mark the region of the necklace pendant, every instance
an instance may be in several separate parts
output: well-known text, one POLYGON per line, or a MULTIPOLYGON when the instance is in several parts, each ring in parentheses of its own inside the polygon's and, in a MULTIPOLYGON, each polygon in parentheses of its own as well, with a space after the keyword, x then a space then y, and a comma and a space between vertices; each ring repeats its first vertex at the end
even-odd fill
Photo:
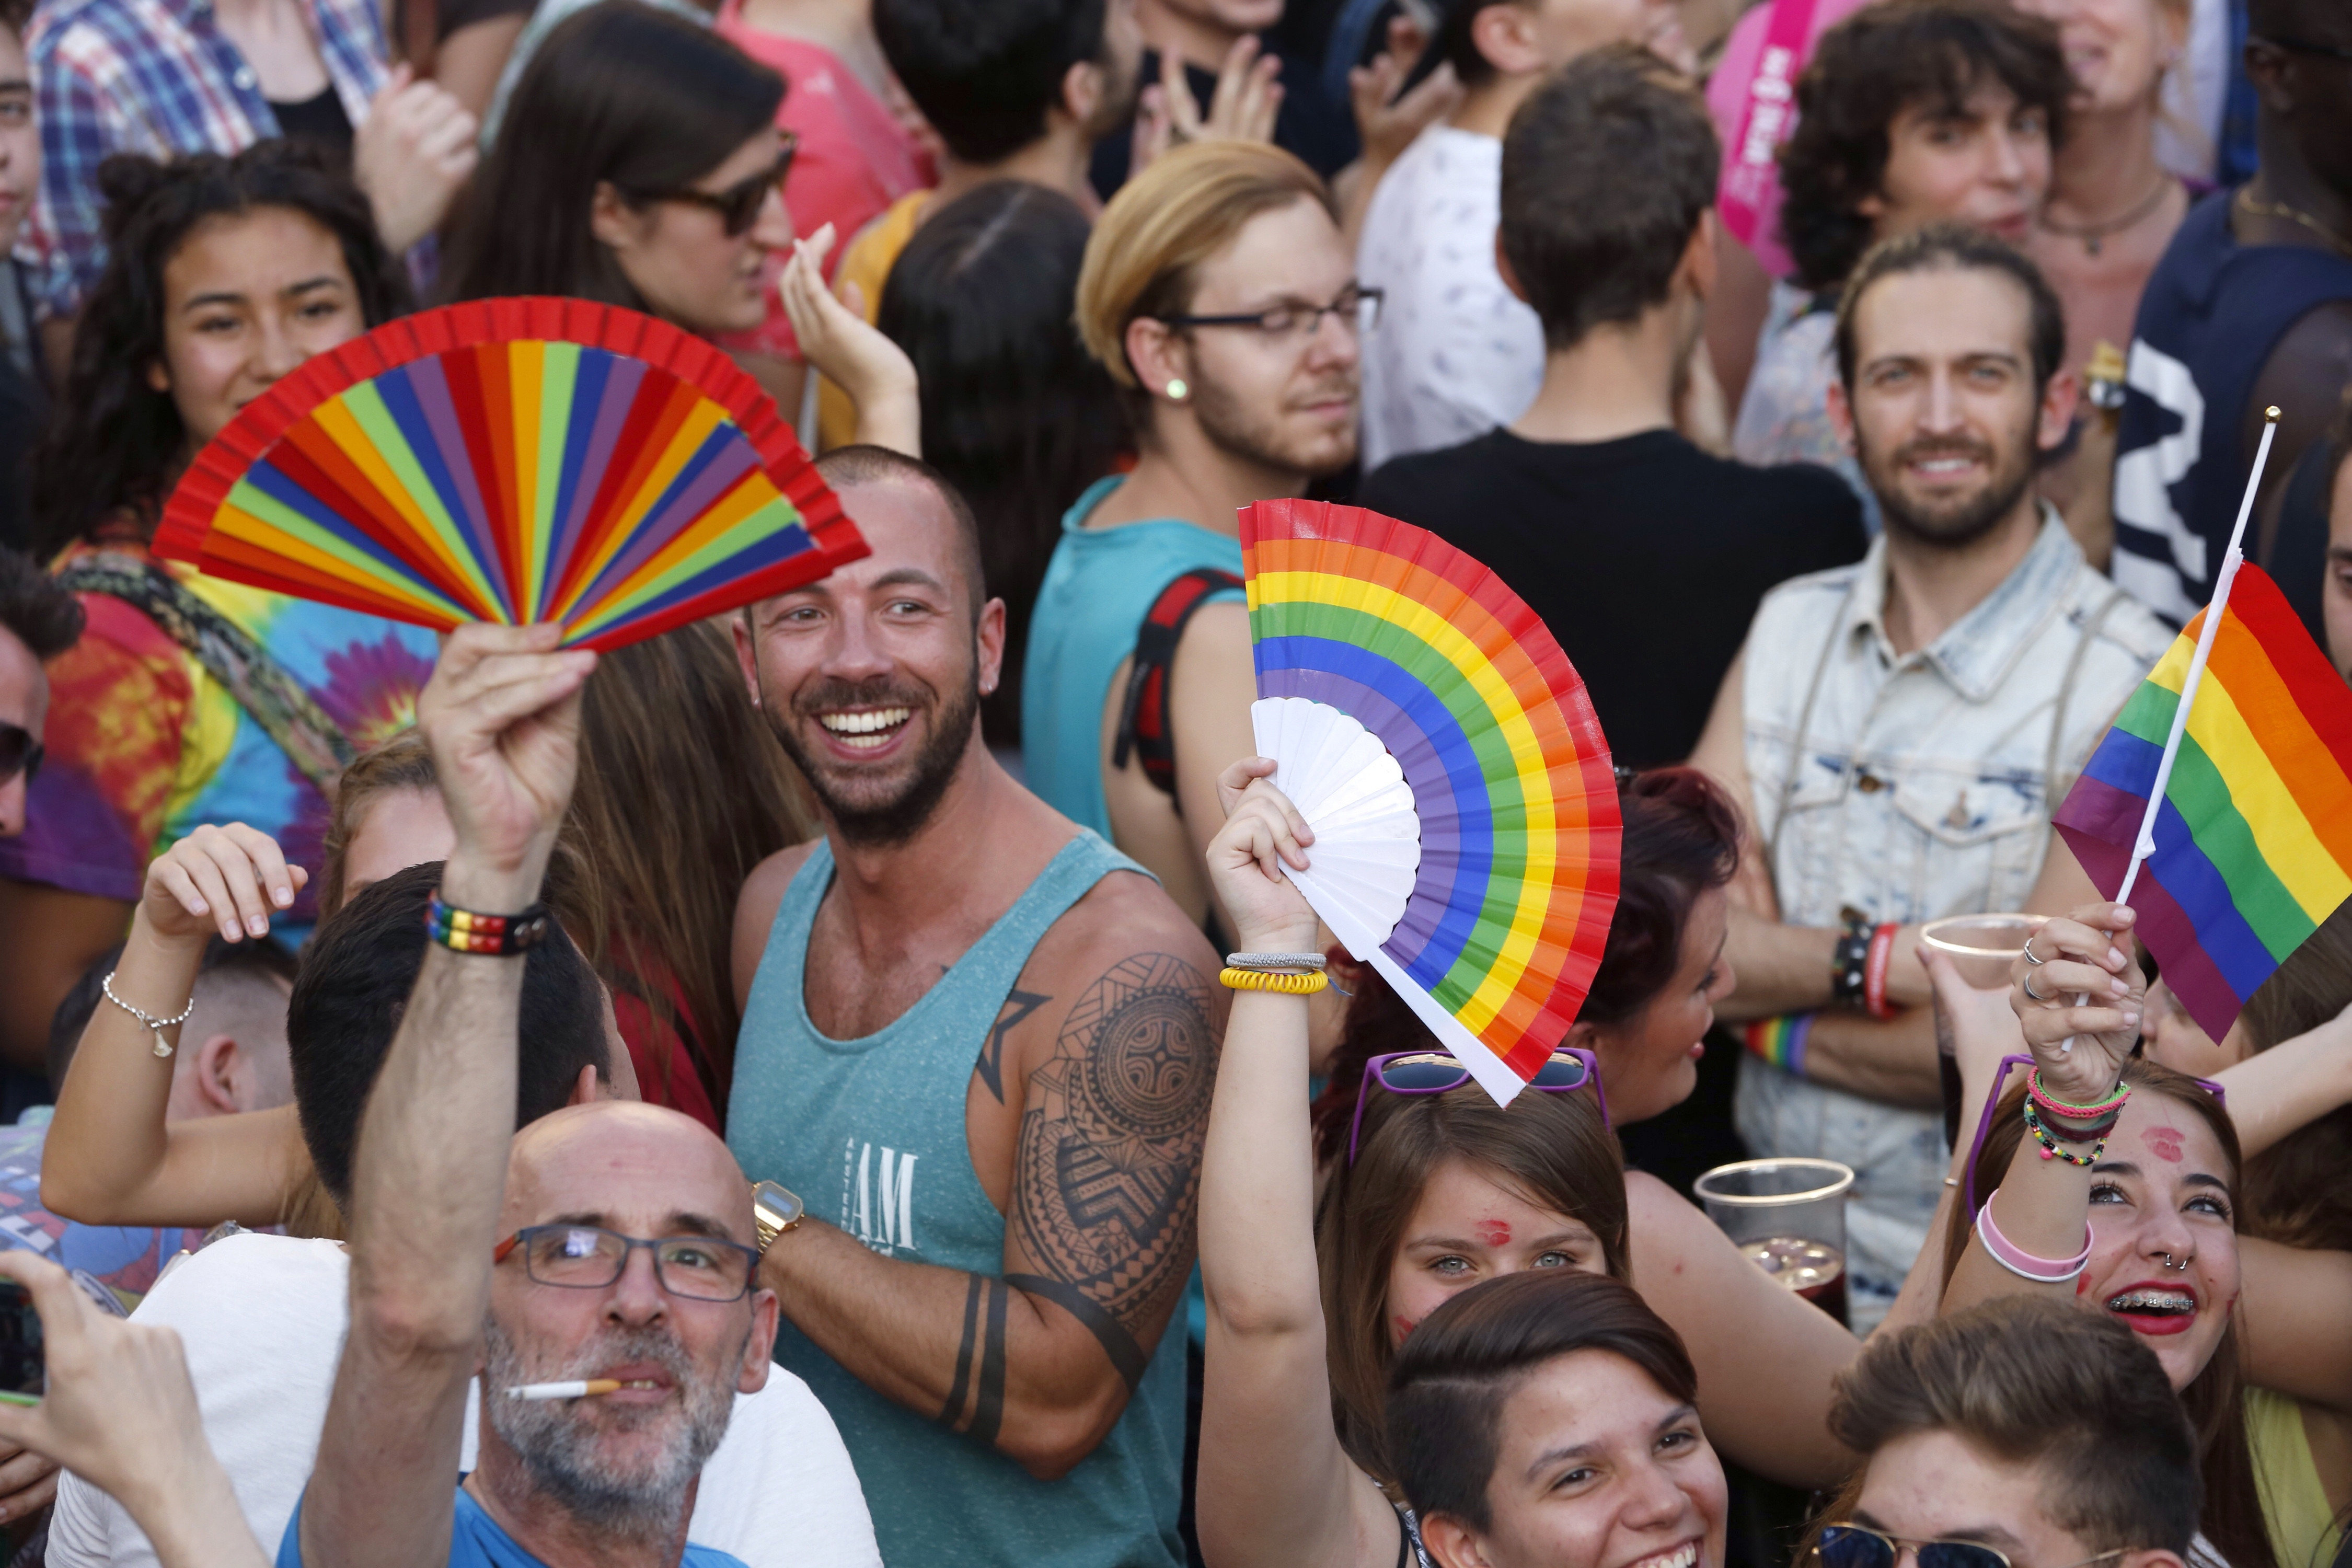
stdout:
POLYGON ((152 1031, 154 1042, 152 1048, 153 1055, 159 1058, 170 1058, 173 1053, 173 1047, 166 1042, 161 1029, 152 1031))

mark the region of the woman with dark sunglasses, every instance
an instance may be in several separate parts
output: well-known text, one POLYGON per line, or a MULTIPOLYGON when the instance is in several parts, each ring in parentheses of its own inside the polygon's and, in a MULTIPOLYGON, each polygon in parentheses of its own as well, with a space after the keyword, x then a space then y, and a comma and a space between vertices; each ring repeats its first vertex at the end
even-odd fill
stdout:
MULTIPOLYGON (((1848 1331, 1765 1275, 1664 1183, 1623 1171, 1606 1117, 1622 1100, 1652 1116, 1687 1092, 1692 1056, 1712 1016, 1706 996, 1729 978, 1717 967, 1737 822, 1701 780, 1675 773, 1620 785, 1625 821, 1619 908, 1587 1013, 1526 1094, 1499 1109, 1454 1066, 1401 1003, 1368 977, 1350 1006, 1337 1100, 1321 1118, 1322 1177, 1308 1125, 1306 1001, 1273 991, 1235 993, 1203 1156, 1201 1255, 1210 1317, 1196 1515, 1203 1553, 1222 1568, 1389 1568, 1418 1547, 1386 1436, 1382 1398, 1401 1348, 1422 1319, 1481 1281, 1546 1269, 1603 1275, 1632 1284, 1690 1348, 1707 1428, 1745 1465, 1797 1485, 1822 1485, 1846 1473, 1851 1458, 1826 1433, 1831 1381, 1857 1348, 1848 1331)), ((1313 944, 1316 917, 1276 867, 1307 863, 1313 840, 1259 758, 1234 765, 1219 782, 1229 821, 1210 847, 1209 875, 1244 952, 1295 952, 1313 944)), ((1589 1547, 1546 1561, 1548 1568, 1689 1568, 1720 1562, 1720 1534, 1659 1542, 1637 1525, 1653 1488, 1624 1471, 1559 1497, 1589 1547)), ((1720 1498, 1698 1513, 1719 1521, 1720 1498)))
POLYGON ((701 336, 758 328, 765 315, 767 261, 793 239, 781 191, 793 152, 774 118, 786 89, 782 78, 704 26, 633 0, 608 0, 560 23, 530 61, 451 234, 445 292, 455 300, 527 294, 572 296, 648 312, 701 336))

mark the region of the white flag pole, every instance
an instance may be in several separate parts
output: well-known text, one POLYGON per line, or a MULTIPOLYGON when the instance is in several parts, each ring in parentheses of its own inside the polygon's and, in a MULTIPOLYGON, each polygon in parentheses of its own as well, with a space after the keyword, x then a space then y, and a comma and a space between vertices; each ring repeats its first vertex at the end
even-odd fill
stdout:
MULTIPOLYGON (((2265 423, 2252 467, 2183 686, 2125 876, 2113 902, 2127 904, 2142 865, 2154 851, 2153 829, 2238 569, 2243 560, 2242 543, 2282 411, 2273 405, 2265 410, 2265 423)), ((2088 994, 2077 994, 2075 1006, 2088 1005, 2088 994)), ((2062 1052, 2072 1052, 2072 1037, 2061 1044, 2062 1052)))

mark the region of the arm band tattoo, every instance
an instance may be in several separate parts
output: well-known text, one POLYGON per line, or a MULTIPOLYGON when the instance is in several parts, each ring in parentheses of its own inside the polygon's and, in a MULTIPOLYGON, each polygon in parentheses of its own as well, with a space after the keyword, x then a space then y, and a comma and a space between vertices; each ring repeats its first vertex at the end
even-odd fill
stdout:
POLYGON ((961 1423, 967 1394, 979 1319, 979 1308, 984 1282, 981 1275, 968 1275, 968 1293, 963 1313, 962 1331, 951 1387, 938 1419, 953 1429, 961 1423))
POLYGON ((961 1335, 953 1381, 938 1419, 952 1430, 966 1432, 984 1443, 992 1444, 1001 1429, 1005 1374, 1008 1291, 1006 1285, 980 1274, 969 1275, 961 1335), (974 1407, 969 1424, 963 1418, 967 1392, 974 1394, 974 1407), (980 1350, 977 1385, 972 1380, 975 1342, 980 1350))

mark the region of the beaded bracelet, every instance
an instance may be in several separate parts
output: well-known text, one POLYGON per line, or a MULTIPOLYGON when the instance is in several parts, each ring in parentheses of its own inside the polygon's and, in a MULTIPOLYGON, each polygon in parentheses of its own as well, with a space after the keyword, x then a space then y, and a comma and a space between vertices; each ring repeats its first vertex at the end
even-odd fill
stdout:
POLYGON ((1321 971, 1327 966, 1326 955, 1320 952, 1236 952, 1227 954, 1224 961, 1227 967, 1255 970, 1295 970, 1321 971))
POLYGON ((1858 1007, 1865 1004, 1865 971, 1874 927, 1868 916, 1850 907, 1842 911, 1843 929, 1833 945, 1831 970, 1831 999, 1835 1005, 1858 1007))
POLYGON ((457 952, 490 956, 520 955, 545 941, 553 924, 544 904, 536 904, 514 915, 487 915, 455 908, 444 902, 437 889, 429 899, 425 922, 430 941, 457 952))
POLYGON ((2027 1087, 2029 1098, 2047 1115, 2055 1117, 2063 1121, 2097 1119, 2119 1113, 2130 1095, 2130 1087, 2119 1079, 2111 1093, 2103 1100, 2088 1105, 2078 1105, 2058 1100, 2042 1086, 2038 1067, 2028 1073, 2027 1087))
MULTIPOLYGON (((2103 1157, 2105 1141, 2103 1131, 2096 1138, 2089 1155, 2079 1155, 2065 1150, 2042 1121, 2030 1099, 2023 1106, 2023 1118, 2028 1130, 2041 1148, 2041 1157, 2045 1160, 2056 1158, 2074 1165, 2088 1168, 2103 1157)), ((2069 1132, 2069 1141, 2079 1141, 2093 1134, 2069 1132)))
POLYGON ((1292 994, 1311 994, 1325 989, 1328 983, 1328 975, 1319 971, 1302 973, 1276 972, 1227 966, 1221 971, 1220 982, 1231 989, 1275 992, 1292 994))
POLYGON ((1989 1198, 1977 1215, 1976 1229, 1988 1255, 2004 1268, 2021 1279, 2039 1284, 2064 1284, 2078 1278, 2086 1267, 2092 1247, 2087 1227, 2083 1252, 2069 1259, 2048 1259, 2023 1251, 2001 1235, 1991 1215, 1992 1200, 1989 1198))
POLYGON ((1743 1041, 1748 1052, 1792 1075, 1802 1079, 1805 1052, 1814 1015, 1808 1013, 1761 1018, 1750 1022, 1743 1028, 1743 1041))

